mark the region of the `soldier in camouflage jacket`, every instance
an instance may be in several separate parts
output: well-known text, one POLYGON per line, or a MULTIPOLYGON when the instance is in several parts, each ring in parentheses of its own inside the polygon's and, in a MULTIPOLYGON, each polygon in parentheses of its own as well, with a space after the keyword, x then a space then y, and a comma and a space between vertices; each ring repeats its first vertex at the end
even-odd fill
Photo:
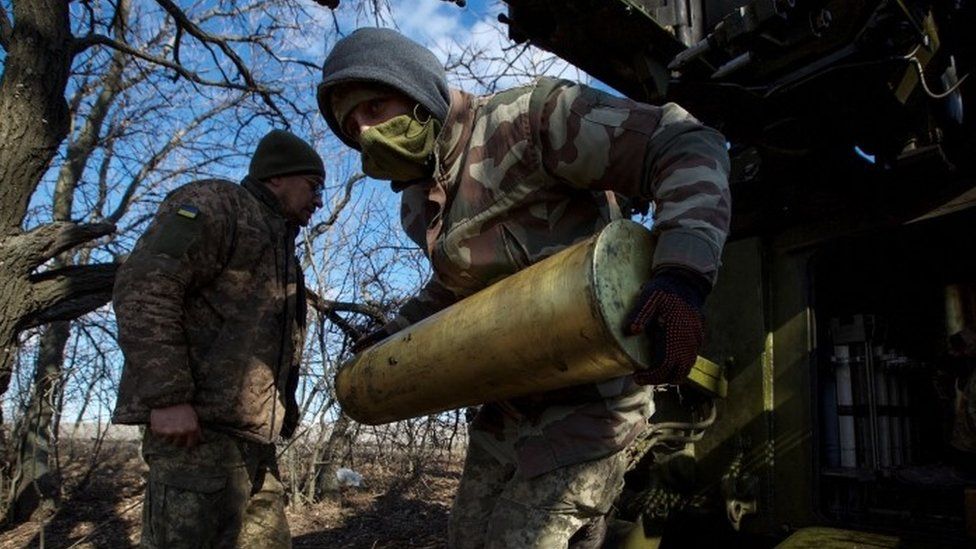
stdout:
POLYGON ((284 493, 277 470, 274 443, 279 436, 290 436, 300 418, 295 396, 305 321, 304 283, 294 250, 299 225, 306 225, 315 209, 322 205, 323 161, 310 145, 286 131, 274 130, 262 139, 252 159, 248 177, 239 185, 223 180, 204 180, 180 187, 166 197, 151 224, 119 270, 114 291, 120 345, 126 357, 113 421, 119 423, 147 425, 142 451, 150 469, 143 519, 142 547, 290 547, 290 536, 284 514, 284 493))
POLYGON ((654 270, 629 321, 631 333, 649 332, 658 354, 652 368, 632 376, 483 406, 471 425, 468 455, 450 522, 449 542, 455 547, 560 547, 586 524, 598 523, 620 490, 626 463, 624 450, 645 427, 653 406, 648 384, 680 382, 690 370, 703 338, 701 306, 715 279, 729 224, 728 158, 724 138, 673 103, 658 107, 619 98, 589 87, 549 78, 482 98, 448 87, 441 65, 427 49, 388 29, 360 29, 338 43, 324 63, 324 78, 318 89, 319 108, 338 137, 361 153, 366 175, 393 180, 393 189, 402 193, 402 227, 426 253, 434 274, 420 294, 406 303, 395 320, 360 343, 362 348, 591 235, 621 215, 620 201, 654 203, 654 270))

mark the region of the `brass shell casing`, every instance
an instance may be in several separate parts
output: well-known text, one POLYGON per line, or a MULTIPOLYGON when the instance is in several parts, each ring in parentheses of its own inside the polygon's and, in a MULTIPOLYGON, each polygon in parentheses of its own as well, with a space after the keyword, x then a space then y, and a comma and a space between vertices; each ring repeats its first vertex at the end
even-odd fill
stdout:
POLYGON ((506 278, 363 351, 341 367, 336 377, 336 393, 345 413, 361 423, 378 424, 473 405, 610 379, 646 367, 651 346, 646 335, 625 336, 623 332, 626 315, 636 303, 641 286, 650 276, 653 252, 651 233, 644 226, 626 219, 609 223, 600 233, 506 278))

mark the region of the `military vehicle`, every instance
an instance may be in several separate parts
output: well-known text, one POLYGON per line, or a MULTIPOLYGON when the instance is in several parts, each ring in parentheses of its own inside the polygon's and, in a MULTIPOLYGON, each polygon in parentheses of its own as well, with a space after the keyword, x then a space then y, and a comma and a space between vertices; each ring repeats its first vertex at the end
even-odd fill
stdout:
POLYGON ((534 44, 560 56, 633 99, 657 103, 674 100, 727 136, 733 163, 733 228, 719 281, 707 304, 708 342, 703 355, 723 369, 711 392, 684 388, 661 392, 654 427, 630 475, 617 518, 642 525, 615 541, 631 547, 740 546, 966 546, 976 543, 976 454, 960 449, 954 405, 974 362, 958 338, 976 325, 976 208, 976 123, 970 111, 976 107, 976 45, 972 32, 976 9, 973 1, 763 0, 507 0, 508 12, 499 16, 514 41, 534 44))

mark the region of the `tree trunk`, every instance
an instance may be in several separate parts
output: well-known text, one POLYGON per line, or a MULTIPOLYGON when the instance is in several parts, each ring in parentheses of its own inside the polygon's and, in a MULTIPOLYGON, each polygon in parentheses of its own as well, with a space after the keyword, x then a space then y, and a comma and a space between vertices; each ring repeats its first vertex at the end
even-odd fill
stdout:
POLYGON ((65 93, 72 57, 68 2, 61 0, 13 0, 14 26, 3 74, 0 78, 0 182, 0 233, 9 235, 19 231, 31 196, 69 130, 69 122, 65 93))
MULTIPOLYGON (((29 200, 69 130, 70 120, 65 92, 73 55, 68 3, 62 0, 13 0, 14 23, 0 86, 0 273, 0 396, 7 390, 16 353, 18 333, 26 327, 61 318, 70 318, 105 303, 109 299, 114 266, 70 267, 70 257, 62 256, 49 271, 36 275, 36 269, 50 259, 80 243, 113 231, 111 224, 80 226, 70 222, 75 187, 95 146, 106 111, 117 90, 122 71, 120 57, 114 57, 103 88, 82 131, 68 150, 68 159, 62 167, 56 187, 53 224, 24 233, 21 228, 29 200)), ((5 505, 6 517, 21 521, 38 509, 54 503, 60 488, 50 469, 51 430, 57 402, 65 342, 71 336, 68 322, 53 323, 42 336, 36 364, 35 381, 29 408, 17 429, 16 454, 11 456, 6 444, 0 439, 0 454, 14 462, 14 500, 5 505)), ((127 1, 118 7, 124 25, 127 1)))
POLYGON ((315 458, 314 495, 311 501, 320 501, 326 498, 333 498, 338 494, 339 486, 336 474, 341 460, 350 444, 349 431, 351 420, 344 414, 340 414, 333 426, 333 430, 324 446, 320 451, 313 454, 315 458))
POLYGON ((29 273, 15 256, 21 252, 16 248, 25 241, 18 237, 30 198, 37 186, 69 129, 67 106, 64 96, 72 58, 68 3, 63 0, 13 0, 14 25, 0 83, 0 289, 0 383, 0 395, 7 390, 16 351, 16 337, 30 293, 29 273))
MULTIPOLYGON (((24 233, 22 226, 30 198, 68 133, 70 123, 65 91, 74 55, 67 2, 63 0, 13 0, 13 25, 0 84, 0 270, 0 395, 6 393, 17 352, 17 336, 21 330, 48 322, 74 318, 109 301, 115 270, 113 265, 73 266, 57 261, 54 267, 38 274, 37 268, 77 245, 113 232, 114 226, 108 223, 78 225, 70 221, 72 188, 64 188, 59 177, 58 191, 62 204, 55 206, 55 222, 24 233)), ((45 334, 38 358, 36 387, 26 423, 25 439, 17 441, 17 454, 12 456, 7 443, 0 438, 0 456, 23 467, 14 474, 21 479, 17 490, 18 500, 29 497, 33 485, 38 501, 57 491, 57 485, 48 486, 48 435, 57 395, 51 393, 59 376, 67 325, 45 334)), ((68 162, 61 173, 77 180, 82 162, 68 162)), ((33 504, 26 501, 19 508, 29 509, 33 504)), ((82 149, 91 143, 80 142, 82 149)))
POLYGON ((58 438, 53 431, 61 387, 60 381, 65 347, 70 335, 70 321, 58 321, 47 326, 41 338, 37 356, 33 390, 28 408, 15 432, 18 437, 18 452, 14 477, 16 484, 8 516, 15 522, 21 522, 32 518, 36 512, 43 514, 55 509, 60 493, 60 481, 52 468, 52 449, 58 438))
MULTIPOLYGON (((57 443, 58 405, 63 387, 60 382, 63 369, 64 350, 70 335, 70 322, 57 321, 45 326, 37 356, 33 391, 29 407, 15 432, 18 436, 15 462, 13 496, 7 515, 17 522, 28 519, 38 510, 53 509, 57 504, 60 494, 60 481, 52 471, 52 447, 57 443)), ((116 50, 102 79, 102 87, 78 131, 74 133, 67 148, 65 160, 60 168, 53 198, 53 222, 71 222, 75 193, 89 160, 99 143, 104 122, 123 85, 123 77, 126 60, 126 55, 116 50)), ((116 38, 125 41, 125 30, 129 15, 129 0, 120 0, 114 17, 116 38)), ((69 252, 54 260, 53 269, 63 269, 74 262, 69 252)))

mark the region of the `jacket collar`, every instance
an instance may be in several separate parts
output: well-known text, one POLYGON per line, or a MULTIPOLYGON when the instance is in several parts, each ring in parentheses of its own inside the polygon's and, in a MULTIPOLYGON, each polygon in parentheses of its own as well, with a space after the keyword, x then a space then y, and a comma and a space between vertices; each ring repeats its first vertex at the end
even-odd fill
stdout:
POLYGON ((436 141, 434 154, 435 160, 434 174, 431 178, 403 182, 399 181, 391 181, 391 187, 394 192, 400 192, 415 184, 421 184, 428 187, 432 182, 445 189, 450 189, 456 179, 457 173, 460 168, 460 159, 473 130, 474 111, 471 107, 475 96, 456 89, 451 89, 451 101, 449 111, 436 141))
POLYGON ((460 167, 460 160, 469 141, 473 130, 474 111, 471 107, 475 96, 459 90, 451 89, 451 105, 442 130, 438 138, 435 151, 436 164, 434 178, 447 185, 456 178, 457 172, 460 167))
POLYGON ((268 187, 256 179, 248 175, 242 180, 241 185, 246 189, 260 202, 272 210, 278 217, 284 217, 279 200, 268 187))
POLYGON ((435 158, 435 168, 433 176, 426 179, 404 183, 398 188, 397 183, 393 183, 393 189, 398 192, 405 190, 403 201, 427 204, 424 209, 423 219, 427 254, 432 257, 435 243, 444 225, 452 195, 456 192, 457 182, 473 129, 475 114, 474 96, 457 90, 451 90, 451 106, 443 128, 438 136, 434 154, 435 158))
POLYGON ((277 197, 267 186, 251 176, 245 176, 241 183, 244 188, 261 203, 272 211, 274 215, 284 221, 289 235, 296 238, 301 227, 287 219, 282 211, 280 202, 277 197))

